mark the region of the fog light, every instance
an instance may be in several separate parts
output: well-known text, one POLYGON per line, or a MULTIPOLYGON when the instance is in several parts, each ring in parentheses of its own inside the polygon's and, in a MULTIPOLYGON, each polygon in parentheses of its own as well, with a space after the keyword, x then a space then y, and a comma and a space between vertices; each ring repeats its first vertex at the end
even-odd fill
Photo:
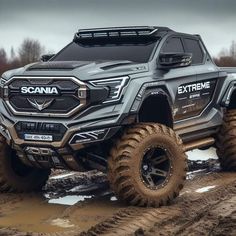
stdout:
POLYGON ((102 129, 98 130, 85 132, 82 132, 75 134, 72 138, 70 142, 70 144, 87 143, 95 142, 103 140, 106 136, 109 131, 109 129, 102 129))

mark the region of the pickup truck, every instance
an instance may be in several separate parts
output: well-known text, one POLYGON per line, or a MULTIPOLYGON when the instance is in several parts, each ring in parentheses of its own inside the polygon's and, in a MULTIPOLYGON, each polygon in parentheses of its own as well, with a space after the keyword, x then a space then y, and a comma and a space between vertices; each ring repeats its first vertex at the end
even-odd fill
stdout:
POLYGON ((212 147, 216 147, 221 167, 226 171, 236 171, 236 68, 220 68, 215 65, 200 36, 176 32, 166 27, 143 26, 141 27, 122 27, 87 29, 80 30, 75 34, 73 41, 55 55, 44 55, 41 62, 34 63, 21 68, 8 71, 1 76, 0 87, 0 192, 9 191, 21 192, 39 190, 44 186, 52 168, 80 171, 96 169, 107 173, 112 190, 119 199, 131 205, 156 207, 167 204, 177 197, 184 184, 187 168, 186 151, 198 148, 202 149, 212 147))

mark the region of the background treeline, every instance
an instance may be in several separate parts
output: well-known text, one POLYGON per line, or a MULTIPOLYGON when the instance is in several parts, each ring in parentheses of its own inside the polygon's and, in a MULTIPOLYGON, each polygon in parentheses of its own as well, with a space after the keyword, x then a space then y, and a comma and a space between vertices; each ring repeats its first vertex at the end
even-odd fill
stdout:
MULTIPOLYGON (((23 41, 17 50, 16 50, 12 47, 11 49, 10 56, 8 56, 4 48, 0 48, 0 75, 7 70, 17 68, 33 62, 39 61, 42 54, 45 53, 45 47, 37 40, 27 38, 23 40, 23 41)), ((222 49, 218 56, 213 58, 215 62, 218 66, 225 67, 236 67, 236 42, 234 41, 233 40, 229 48, 226 48, 222 49)))
POLYGON ((34 62, 39 61, 42 54, 45 53, 45 47, 37 40, 27 38, 23 40, 23 41, 17 50, 16 50, 12 47, 10 52, 10 56, 8 56, 4 48, 0 48, 0 75, 5 71, 23 66, 30 63, 34 62))
POLYGON ((226 48, 222 49, 217 58, 214 58, 215 63, 219 66, 224 67, 236 67, 236 42, 234 41, 233 40, 229 48, 228 49, 226 48))

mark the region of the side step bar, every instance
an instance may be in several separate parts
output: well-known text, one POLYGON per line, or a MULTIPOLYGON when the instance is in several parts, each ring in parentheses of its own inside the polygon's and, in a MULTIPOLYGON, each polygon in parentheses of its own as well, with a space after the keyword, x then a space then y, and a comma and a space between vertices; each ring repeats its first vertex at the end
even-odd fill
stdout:
POLYGON ((196 148, 200 148, 204 147, 209 146, 215 143, 215 139, 211 137, 207 137, 209 138, 206 138, 190 142, 184 144, 184 148, 186 152, 187 151, 192 150, 196 148))

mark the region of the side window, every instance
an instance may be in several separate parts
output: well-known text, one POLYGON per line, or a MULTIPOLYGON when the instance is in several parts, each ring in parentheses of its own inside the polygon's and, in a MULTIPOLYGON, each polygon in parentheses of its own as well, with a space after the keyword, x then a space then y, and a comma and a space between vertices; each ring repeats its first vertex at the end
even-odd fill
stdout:
POLYGON ((162 53, 184 53, 184 50, 181 39, 177 37, 172 37, 174 38, 167 39, 167 40, 161 50, 162 53))
POLYGON ((204 54, 200 45, 199 41, 194 39, 185 38, 184 40, 185 48, 186 53, 192 53, 192 64, 198 64, 202 63, 204 58, 204 54))

